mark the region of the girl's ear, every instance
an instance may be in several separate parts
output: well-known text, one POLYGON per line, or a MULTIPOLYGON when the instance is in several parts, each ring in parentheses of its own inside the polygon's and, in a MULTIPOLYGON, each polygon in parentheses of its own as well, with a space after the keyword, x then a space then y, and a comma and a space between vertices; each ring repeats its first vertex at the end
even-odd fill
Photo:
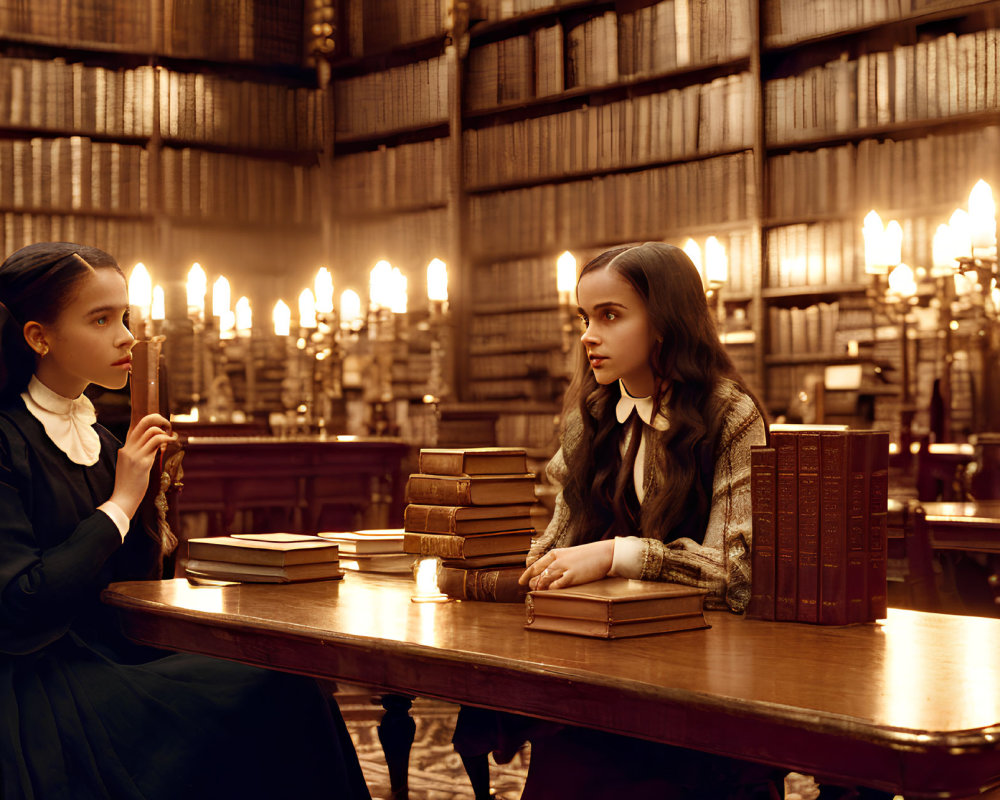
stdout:
POLYGON ((48 353, 49 346, 45 340, 44 330, 42 324, 32 321, 30 321, 24 325, 23 332, 26 341, 31 349, 42 357, 48 353))

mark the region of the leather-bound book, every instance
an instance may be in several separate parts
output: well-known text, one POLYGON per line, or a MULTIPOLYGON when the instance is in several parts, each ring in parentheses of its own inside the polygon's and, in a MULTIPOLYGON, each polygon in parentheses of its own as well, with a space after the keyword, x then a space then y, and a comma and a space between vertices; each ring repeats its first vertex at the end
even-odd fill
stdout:
POLYGON ((773 447, 753 446, 751 450, 751 490, 752 512, 751 569, 751 596, 747 613, 750 618, 773 620, 775 616, 775 451, 773 447))
POLYGON ((852 431, 848 439, 847 458, 846 586, 847 618, 848 623, 861 623, 869 620, 869 601, 866 587, 869 555, 869 527, 871 456, 873 431, 852 431))
POLYGON ((407 499, 408 503, 454 506, 473 506, 519 504, 530 504, 535 502, 535 474, 477 476, 465 477, 436 475, 417 473, 410 476, 407 483, 407 499))
POLYGON ((457 536, 444 534, 404 533, 403 552, 424 556, 438 556, 444 559, 457 559, 481 556, 511 553, 522 553, 530 548, 534 530, 491 534, 481 534, 465 536, 457 536))
POLYGON ((887 614, 887 525, 888 501, 889 434, 885 431, 877 431, 872 434, 873 441, 871 448, 871 472, 869 482, 870 509, 869 514, 869 548, 868 569, 866 585, 869 598, 869 619, 873 620, 885 618, 887 614))
POLYGON ((796 438, 797 434, 792 432, 772 432, 771 438, 776 454, 775 510, 776 545, 775 620, 795 621, 797 617, 798 537, 797 479, 798 451, 796 438))
POLYGON ((523 564, 515 566, 503 566, 472 569, 443 565, 438 568, 437 583, 439 591, 454 599, 502 602, 523 602, 527 594, 528 587, 517 582, 524 571, 523 564))
POLYGON ((318 536, 327 541, 337 544, 341 555, 356 555, 365 556, 403 553, 403 529, 371 529, 369 530, 334 532, 320 532, 318 536))
POLYGON ((406 531, 462 535, 467 534, 500 532, 532 528, 531 505, 521 504, 490 506, 448 506, 411 503, 404 508, 404 527, 406 531))
POLYGON ((339 555, 338 545, 317 536, 281 533, 257 534, 188 539, 188 558, 208 561, 267 566, 285 566, 310 563, 337 562, 339 555))
POLYGON ((848 434, 844 432, 823 432, 821 436, 820 519, 820 605, 819 620, 820 624, 843 625, 848 623, 846 586, 846 521, 847 491, 846 468, 848 434))
POLYGON ((444 566, 468 569, 475 569, 487 567, 512 566, 517 566, 523 571, 526 567, 527 550, 510 553, 494 554, 475 556, 458 559, 443 559, 444 566))
POLYGON ((526 451, 522 448, 480 447, 478 448, 424 448, 420 450, 418 458, 418 472, 435 475, 466 476, 496 474, 523 474, 528 472, 526 451))
POLYGON ((820 514, 820 433, 815 431, 805 431, 795 435, 798 443, 797 520, 798 569, 797 576, 797 605, 796 620, 815 624, 819 619, 819 536, 820 514))
POLYGON ((341 579, 344 573, 337 561, 284 565, 263 565, 201 559, 189 559, 186 565, 186 575, 192 582, 209 581, 267 583, 287 583, 318 580, 341 579))
POLYGON ((611 639, 708 627, 703 611, 706 590, 676 584, 620 578, 606 578, 600 580, 563 589, 532 590, 528 593, 526 604, 527 619, 526 628, 611 639))

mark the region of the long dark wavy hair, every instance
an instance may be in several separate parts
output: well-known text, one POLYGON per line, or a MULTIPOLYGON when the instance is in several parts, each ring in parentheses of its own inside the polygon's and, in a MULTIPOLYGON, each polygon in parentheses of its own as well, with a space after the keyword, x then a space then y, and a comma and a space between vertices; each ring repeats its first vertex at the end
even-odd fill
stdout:
POLYGON ((0 266, 0 401, 8 401, 25 390, 36 367, 37 356, 24 339, 23 328, 30 321, 51 325, 73 298, 75 289, 80 280, 98 268, 112 268, 122 273, 116 260, 109 254, 96 248, 67 242, 48 242, 29 245, 11 254, 0 266))
POLYGON ((714 464, 714 451, 726 413, 715 390, 724 379, 733 382, 752 399, 765 420, 765 411, 734 366, 719 338, 698 271, 684 250, 668 244, 654 242, 608 250, 585 265, 579 276, 605 268, 626 280, 642 298, 657 339, 650 352, 650 366, 655 380, 654 409, 665 406, 670 429, 646 440, 660 466, 660 490, 648 494, 640 509, 630 482, 640 436, 635 436, 623 457, 620 446, 623 430, 614 413, 620 393, 617 381, 609 385, 598 384, 582 344, 573 379, 565 398, 564 421, 572 415, 582 419, 582 441, 563 449, 570 475, 562 495, 579 524, 574 525, 574 545, 617 535, 639 535, 662 539, 692 510, 688 498, 694 493, 697 515, 707 518, 710 499, 698 478, 702 454, 706 445, 714 464))

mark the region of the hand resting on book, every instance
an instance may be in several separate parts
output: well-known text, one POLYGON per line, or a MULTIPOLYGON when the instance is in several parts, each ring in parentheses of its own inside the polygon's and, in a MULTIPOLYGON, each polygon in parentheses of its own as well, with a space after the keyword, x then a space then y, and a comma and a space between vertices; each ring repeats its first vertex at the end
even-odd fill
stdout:
POLYGON ((523 573, 519 582, 527 585, 533 590, 552 588, 560 589, 605 578, 611 570, 614 552, 614 540, 610 539, 566 548, 554 548, 533 562, 523 573))

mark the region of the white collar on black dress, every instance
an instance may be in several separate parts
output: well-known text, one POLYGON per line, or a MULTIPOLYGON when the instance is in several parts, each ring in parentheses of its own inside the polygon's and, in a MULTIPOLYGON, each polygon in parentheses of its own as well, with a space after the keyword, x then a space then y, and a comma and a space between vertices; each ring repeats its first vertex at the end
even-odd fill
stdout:
POLYGON ((669 421, 660 413, 654 415, 653 396, 635 397, 629 394, 622 380, 619 379, 620 392, 621 396, 616 407, 616 417, 619 423, 625 423, 634 408, 642 421, 659 431, 666 431, 669 427, 669 421))
POLYGON ((96 419, 95 409, 89 398, 82 394, 74 399, 63 397, 46 386, 33 375, 25 392, 20 394, 30 414, 40 421, 50 439, 72 462, 85 466, 91 466, 97 462, 100 454, 100 438, 94 426, 96 419))

